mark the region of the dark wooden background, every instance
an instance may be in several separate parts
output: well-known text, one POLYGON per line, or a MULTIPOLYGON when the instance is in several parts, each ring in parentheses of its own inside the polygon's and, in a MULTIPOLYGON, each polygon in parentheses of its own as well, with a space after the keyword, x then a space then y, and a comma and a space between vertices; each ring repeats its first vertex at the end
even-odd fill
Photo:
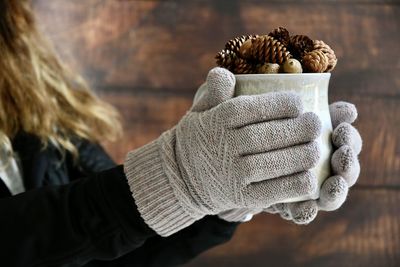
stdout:
POLYGON ((85 77, 102 97, 116 106, 124 117, 125 137, 117 144, 105 144, 116 161, 122 162, 126 152, 145 144, 178 122, 190 105, 196 89, 203 81, 209 69, 214 66, 214 55, 230 37, 250 33, 266 33, 278 26, 286 26, 291 32, 306 34, 315 39, 322 39, 334 48, 340 60, 331 80, 330 101, 345 100, 355 103, 359 110, 359 119, 356 125, 363 136, 364 146, 361 156, 362 172, 358 184, 351 190, 348 200, 339 211, 320 214, 310 226, 297 226, 272 215, 259 215, 249 223, 243 224, 229 243, 211 250, 191 262, 189 266, 400 266, 400 30, 400 2, 395 0, 340 0, 336 1, 290 0, 263 1, 259 0, 160 0, 156 1, 76 0, 34 0, 34 5, 42 28, 54 42, 59 55, 85 77))

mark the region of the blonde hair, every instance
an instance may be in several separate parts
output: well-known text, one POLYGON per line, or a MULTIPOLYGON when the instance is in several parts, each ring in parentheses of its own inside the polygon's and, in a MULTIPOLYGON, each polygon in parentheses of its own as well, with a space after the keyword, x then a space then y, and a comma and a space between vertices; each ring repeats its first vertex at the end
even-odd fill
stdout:
POLYGON ((8 137, 13 138, 20 130, 34 135, 40 138, 44 146, 50 141, 54 142, 64 151, 68 151, 77 156, 76 149, 71 141, 72 136, 86 139, 95 142, 106 140, 113 141, 121 135, 122 129, 117 111, 110 105, 101 100, 93 94, 80 76, 74 74, 59 61, 48 42, 42 37, 36 26, 31 5, 25 0, 0 0, 0 128, 8 137))

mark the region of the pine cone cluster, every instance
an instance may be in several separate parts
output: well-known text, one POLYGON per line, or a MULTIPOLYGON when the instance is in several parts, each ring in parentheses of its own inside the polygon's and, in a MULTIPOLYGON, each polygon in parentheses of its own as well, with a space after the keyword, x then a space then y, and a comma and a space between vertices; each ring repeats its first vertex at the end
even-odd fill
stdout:
POLYGON ((283 68, 284 63, 290 61, 298 61, 296 72, 302 69, 307 72, 329 72, 333 70, 337 63, 337 59, 333 50, 325 43, 319 40, 313 40, 305 35, 295 35, 291 36, 287 29, 280 27, 270 32, 268 35, 243 35, 235 38, 227 42, 224 50, 220 51, 216 56, 216 62, 218 66, 226 68, 234 73, 239 74, 272 73, 277 73, 277 66, 281 66, 278 71, 286 71, 292 68, 283 68), (271 64, 275 64, 272 69, 271 64))

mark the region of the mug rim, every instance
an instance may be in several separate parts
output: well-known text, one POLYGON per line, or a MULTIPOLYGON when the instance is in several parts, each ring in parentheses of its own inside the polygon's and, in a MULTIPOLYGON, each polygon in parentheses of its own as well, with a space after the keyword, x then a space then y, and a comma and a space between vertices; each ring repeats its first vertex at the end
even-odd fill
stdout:
POLYGON ((306 76, 310 77, 315 76, 319 77, 323 76, 330 77, 331 75, 332 74, 328 72, 326 73, 282 73, 264 74, 234 74, 236 78, 237 77, 257 77, 255 76, 263 77, 282 76, 287 77, 306 76))

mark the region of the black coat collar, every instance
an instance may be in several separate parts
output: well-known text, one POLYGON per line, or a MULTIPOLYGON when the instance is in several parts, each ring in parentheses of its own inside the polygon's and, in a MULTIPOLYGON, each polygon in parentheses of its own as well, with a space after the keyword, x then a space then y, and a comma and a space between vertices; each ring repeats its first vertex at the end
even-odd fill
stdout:
MULTIPOLYGON (((20 160, 25 189, 29 190, 42 187, 48 185, 62 185, 74 180, 115 166, 115 163, 103 149, 99 144, 90 142, 86 140, 75 138, 72 139, 78 150, 79 156, 78 161, 74 161, 72 155, 66 151, 64 157, 57 148, 51 142, 45 148, 37 136, 24 132, 20 132, 11 140, 14 152, 17 153, 20 160)), ((5 191, 11 194, 0 185, 0 197, 4 197, 5 191)))

